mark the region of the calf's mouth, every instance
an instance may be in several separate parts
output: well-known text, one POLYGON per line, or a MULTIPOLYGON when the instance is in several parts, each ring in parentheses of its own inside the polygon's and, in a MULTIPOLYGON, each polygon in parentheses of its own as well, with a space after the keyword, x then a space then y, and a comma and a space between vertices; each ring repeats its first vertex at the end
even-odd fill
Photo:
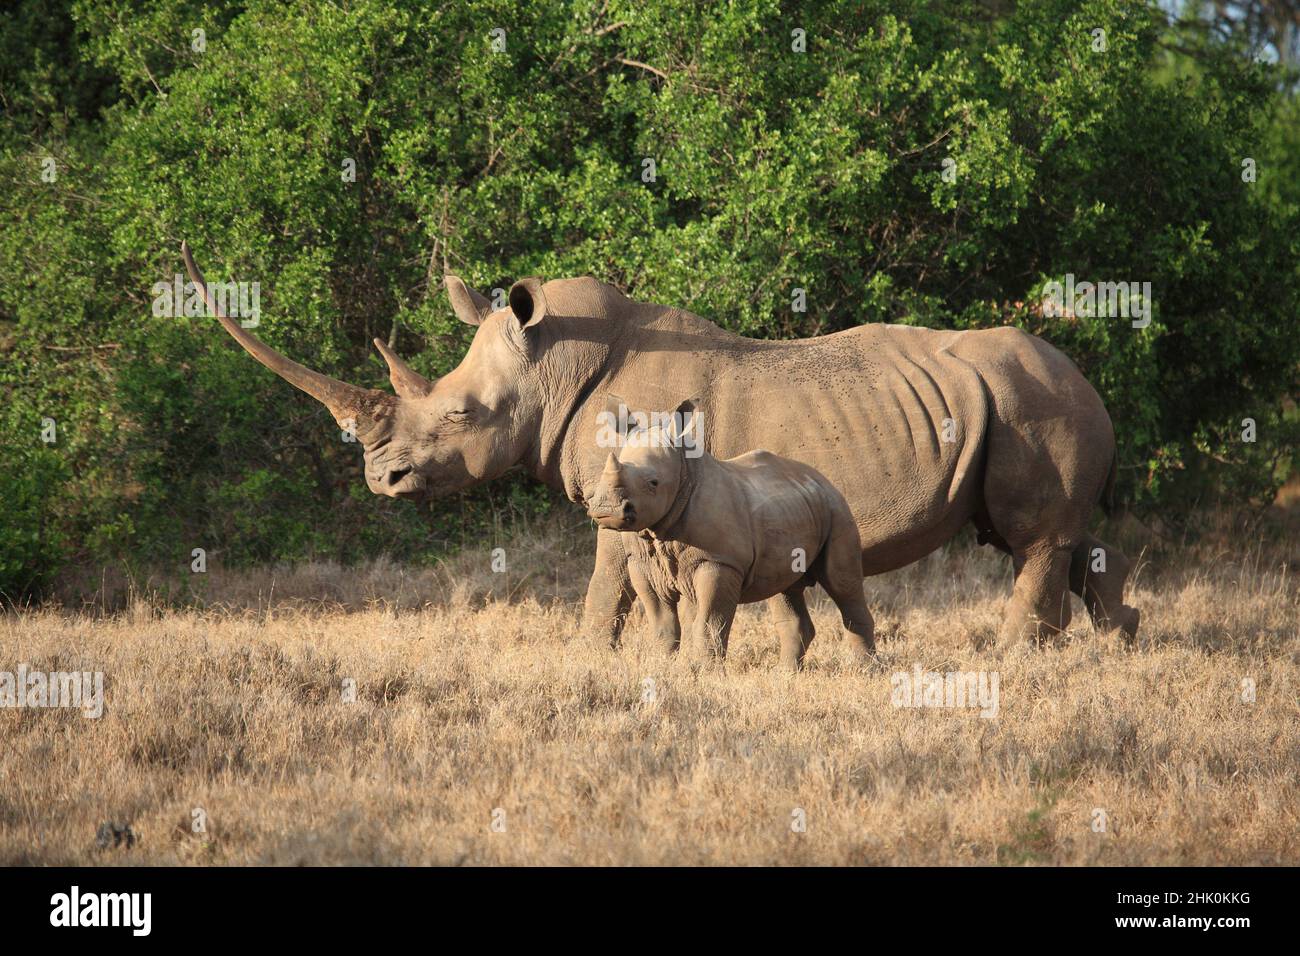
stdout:
POLYGON ((594 503, 588 509, 588 514, 600 527, 611 530, 631 530, 636 523, 636 513, 634 505, 629 501, 625 501, 612 504, 594 503))

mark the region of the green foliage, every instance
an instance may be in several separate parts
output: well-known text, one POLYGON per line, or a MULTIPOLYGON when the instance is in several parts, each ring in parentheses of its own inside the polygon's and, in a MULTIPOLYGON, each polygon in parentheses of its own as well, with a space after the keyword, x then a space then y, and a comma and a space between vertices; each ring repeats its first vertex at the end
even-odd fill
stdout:
MULTIPOLYGON (((64 544, 51 520, 50 499, 46 491, 52 483, 57 488, 66 478, 63 462, 53 450, 31 442, 14 442, 14 436, 7 433, 1 447, 6 467, 0 471, 0 500, 5 503, 0 515, 0 533, 5 544, 0 550, 0 601, 16 602, 47 587, 61 564, 64 544)), ((7 432, 13 423, 5 422, 7 432)))
POLYGON ((1176 516, 1207 491, 1264 500, 1287 469, 1298 426, 1284 408, 1300 367, 1296 106, 1274 73, 1223 44, 1171 69, 1165 21, 1154 8, 1119 0, 1034 0, 998 16, 982 3, 623 0, 308 3, 75 0, 58 12, 30 0, 4 16, 0 69, 5 105, 0 204, 0 385, 6 401, 2 588, 33 589, 64 560, 186 565, 193 546, 237 564, 323 553, 349 559, 382 551, 416 559, 488 532, 497 512, 532 512, 553 499, 515 480, 421 508, 370 496, 360 481, 360 458, 320 407, 247 359, 208 319, 154 317, 152 287, 180 272, 179 241, 188 237, 210 277, 261 283, 261 337, 319 369, 371 387, 385 380, 369 339, 391 336, 419 371, 441 375, 463 355, 470 331, 453 319, 438 277, 452 270, 486 291, 525 275, 597 275, 639 298, 687 307, 743 334, 765 337, 823 334, 871 320, 967 328, 1018 323, 1070 353, 1102 393, 1117 425, 1124 496, 1176 516), (1136 330, 1124 318, 1046 317, 1036 305, 1044 284, 1065 277, 1152 283, 1153 322, 1136 330), (39 444, 39 419, 59 421, 60 443, 39 444), (1240 442, 1242 418, 1258 421, 1259 443, 1240 442), (1242 182, 1241 159, 1258 160, 1259 182, 1242 182), (808 312, 791 311, 794 290, 806 289, 808 312), (492 49, 492 28, 505 29, 505 52, 492 49), (792 50, 793 30, 806 31, 806 53, 792 50), (655 181, 642 181, 644 159, 655 160, 655 181), (47 158, 56 160, 57 180, 41 178, 47 158))

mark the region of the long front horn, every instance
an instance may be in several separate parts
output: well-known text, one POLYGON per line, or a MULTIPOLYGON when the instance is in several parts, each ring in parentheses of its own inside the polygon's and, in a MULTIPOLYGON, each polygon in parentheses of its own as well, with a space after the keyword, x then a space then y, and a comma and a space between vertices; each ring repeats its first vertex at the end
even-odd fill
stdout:
POLYGON ((380 392, 363 389, 318 373, 289 359, 267 346, 240 325, 222 313, 211 296, 205 281, 191 254, 187 242, 183 241, 181 251, 189 276, 201 294, 209 310, 236 341, 259 362, 290 383, 322 402, 340 424, 345 426, 350 418, 354 424, 361 418, 375 418, 376 406, 389 397, 380 392))
POLYGON ((402 358, 381 339, 377 337, 372 340, 389 367, 391 383, 399 396, 405 398, 417 398, 426 396, 432 389, 432 383, 406 364, 402 358))

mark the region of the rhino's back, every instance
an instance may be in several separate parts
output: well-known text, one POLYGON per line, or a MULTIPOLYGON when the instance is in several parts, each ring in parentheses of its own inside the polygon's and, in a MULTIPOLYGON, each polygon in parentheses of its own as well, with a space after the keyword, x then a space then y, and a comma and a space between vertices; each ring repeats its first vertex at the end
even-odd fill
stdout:
POLYGON ((737 350, 715 364, 706 407, 713 413, 705 433, 710 452, 726 458, 757 446, 810 465, 829 479, 847 499, 857 521, 868 570, 904 565, 929 551, 969 518, 968 506, 978 489, 980 456, 988 419, 988 400, 976 368, 950 351, 960 333, 873 324, 819 339, 759 344, 757 348, 737 350))

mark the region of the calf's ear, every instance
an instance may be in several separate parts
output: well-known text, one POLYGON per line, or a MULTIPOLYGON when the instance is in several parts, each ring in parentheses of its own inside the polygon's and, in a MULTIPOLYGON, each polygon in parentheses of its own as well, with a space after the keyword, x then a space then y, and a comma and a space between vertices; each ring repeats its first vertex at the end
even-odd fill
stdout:
POLYGON ((702 442, 702 413, 699 409, 701 401, 698 397, 682 401, 675 411, 672 425, 675 439, 686 439, 692 447, 702 442))
POLYGON ((631 411, 625 399, 618 395, 607 391, 605 398, 604 412, 608 416, 607 420, 619 440, 623 439, 627 433, 635 430, 636 426, 635 422, 631 417, 631 411), (621 411, 625 417, 619 416, 621 411))

